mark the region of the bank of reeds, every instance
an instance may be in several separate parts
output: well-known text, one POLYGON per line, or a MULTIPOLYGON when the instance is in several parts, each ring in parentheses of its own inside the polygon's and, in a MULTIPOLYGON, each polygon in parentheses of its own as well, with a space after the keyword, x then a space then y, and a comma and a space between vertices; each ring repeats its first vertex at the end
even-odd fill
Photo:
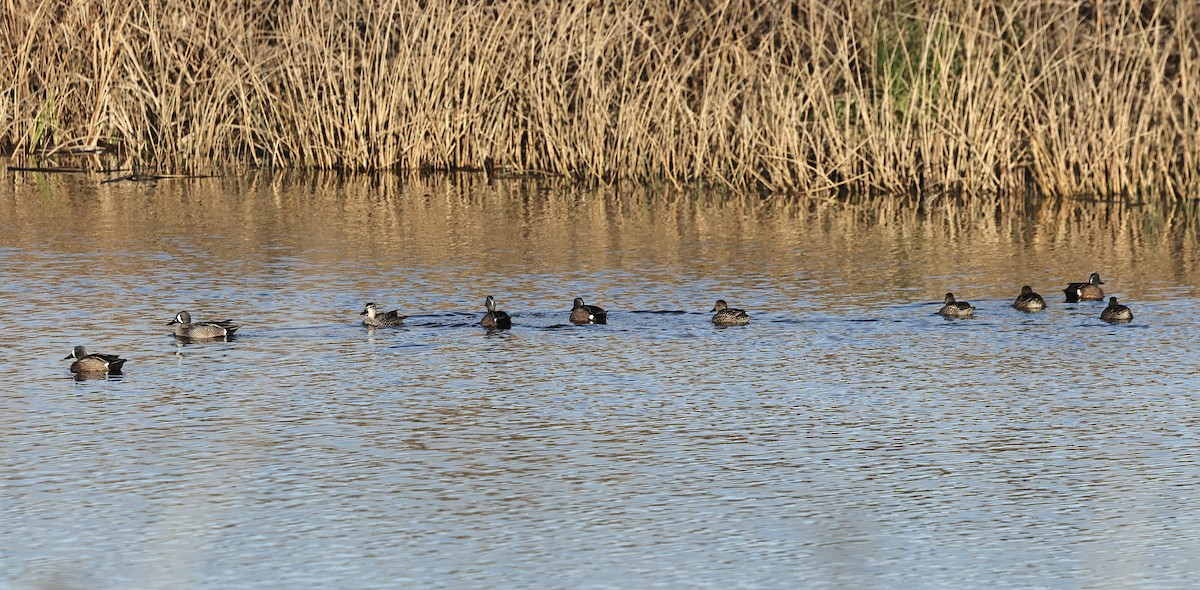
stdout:
POLYGON ((704 0, 657 3, 591 0, 505 2, 326 0, 287 3, 228 0, 6 0, 0 7, 0 145, 20 155, 105 147, 137 168, 166 172, 209 172, 237 164, 358 170, 483 168, 563 174, 587 180, 715 184, 764 190, 812 191, 834 187, 883 193, 1038 192, 1061 195, 1194 196, 1200 180, 1200 9, 1193 4, 1129 0, 895 1, 891 2, 704 0))

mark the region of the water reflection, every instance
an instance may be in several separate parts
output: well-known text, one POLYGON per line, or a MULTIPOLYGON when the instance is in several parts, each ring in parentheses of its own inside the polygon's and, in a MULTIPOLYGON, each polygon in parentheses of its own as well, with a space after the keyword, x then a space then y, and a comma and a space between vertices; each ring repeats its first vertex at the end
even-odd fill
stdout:
POLYGON ((132 185, 8 173, 0 186, 1 307, 8 329, 0 333, 11 366, 1 400, 0 586, 160 586, 539 587, 890 587, 1036 586, 1055 578, 1074 586, 1187 585, 1200 569, 1190 550, 1200 511, 1190 508, 1200 474, 1191 458, 1199 424, 1193 350, 1198 269, 1195 205, 930 199, 913 205, 818 198, 578 189, 548 179, 488 184, 475 175, 415 179, 283 175, 132 185), (82 337, 133 359, 120 379, 74 383, 57 357, 82 337), (180 308, 242 324, 235 340, 197 344, 176 340, 162 323, 180 308), (1099 321, 1104 302, 1065 303, 1060 288, 1095 271, 1137 318, 1124 326, 1099 321), (482 298, 491 293, 513 317, 513 330, 488 332, 479 325, 482 298), (359 313, 372 300, 409 315, 401 327, 366 328, 359 313), (749 312, 751 325, 724 330, 710 322, 717 297, 749 312), (607 324, 575 326, 568 322, 574 296, 606 308, 607 324), (946 321, 935 314, 948 290, 977 307, 971 320, 946 321), (1023 284, 1049 296, 1046 310, 1030 315, 1010 306, 1023 284))
POLYGON ((71 377, 76 381, 101 380, 120 380, 123 375, 119 373, 112 374, 103 372, 80 372, 71 374, 71 377))

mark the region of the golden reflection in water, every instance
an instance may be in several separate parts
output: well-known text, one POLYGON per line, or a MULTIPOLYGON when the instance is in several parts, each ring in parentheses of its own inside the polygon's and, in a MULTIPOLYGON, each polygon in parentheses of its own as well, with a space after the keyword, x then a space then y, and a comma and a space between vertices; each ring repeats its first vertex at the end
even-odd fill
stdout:
MULTIPOLYGON (((968 298, 1014 296, 1024 283, 1051 299, 1067 281, 1080 281, 1096 270, 1124 300, 1152 297, 1154 289, 1198 284, 1196 203, 1140 205, 1074 200, 928 198, 922 202, 796 196, 775 197, 707 191, 679 192, 613 187, 590 190, 549 178, 487 182, 483 175, 471 174, 415 178, 298 173, 103 185, 96 176, 11 173, 0 187, 0 213, 7 221, 0 232, 4 246, 48 250, 157 250, 169 255, 198 247, 219 260, 266 263, 297 256, 312 264, 357 266, 364 278, 393 276, 397 269, 416 267, 460 267, 462 273, 481 277, 538 275, 529 289, 570 299, 554 290, 553 275, 580 277, 614 271, 655 281, 703 282, 710 289, 744 290, 763 285, 774 288, 758 303, 787 307, 795 299, 934 301, 949 289, 968 298)), ((122 268, 101 263, 96 272, 122 272, 122 268)), ((718 294, 705 292, 696 299, 713 299, 718 294)))
MULTIPOLYGON (((694 531, 715 513, 703 498, 773 516, 801 504, 831 563, 886 550, 890 531, 912 531, 938 543, 971 513, 979 538, 997 548, 1023 536, 1072 556, 1080 534, 1120 537, 1132 527, 1071 517, 1053 531, 1017 530, 1026 516, 1054 510, 1063 488, 1036 484, 1047 473, 1084 491, 1071 497, 1100 513, 1143 495, 1128 523, 1160 523, 1170 512, 1187 438, 1137 430, 1172 412, 1180 428, 1190 427, 1188 411, 1188 355, 1170 355, 1189 326, 1134 330, 1067 349, 1059 358, 1034 364, 1011 342, 1060 348, 1083 316, 1098 324, 1099 309, 1039 317, 1028 330, 978 328, 984 321, 952 331, 941 321, 787 323, 791 316, 932 313, 943 292, 1010 302, 1024 283, 1061 303, 1061 286, 1098 270, 1122 301, 1176 297, 1186 309, 1198 272, 1194 204, 1137 207, 1081 201, 929 199, 920 203, 609 188, 589 191, 547 179, 487 183, 480 174, 419 179, 291 175, 100 185, 98 177, 8 174, 0 185, 0 260, 6 263, 10 348, 49 384, 69 378, 60 351, 44 370, 36 350, 94 341, 131 359, 128 376, 100 391, 77 383, 83 402, 39 393, 25 399, 62 411, 21 411, 12 438, 34 481, 121 496, 132 481, 167 501, 151 507, 162 534, 129 543, 156 563, 171 561, 157 551, 213 522, 233 554, 258 531, 226 522, 259 521, 283 539, 308 538, 314 520, 329 528, 321 542, 360 544, 363 528, 345 507, 381 522, 427 521, 431 529, 477 526, 488 535, 569 530, 558 523, 515 529, 505 515, 544 517, 546 508, 608 525, 646 506, 626 504, 629 497, 661 501, 653 535, 678 536, 685 552, 710 544, 694 531), (667 328, 638 334, 652 316, 628 314, 600 329, 545 330, 550 312, 509 333, 489 336, 476 326, 483 298, 496 286, 511 311, 554 311, 563 322, 572 296, 613 309, 689 309, 667 328), (234 346, 177 344, 164 326, 184 305, 199 317, 245 319, 254 331, 234 346), (105 468, 178 460, 189 477, 80 478, 61 479, 94 462, 93 434, 114 441, 105 468), (471 311, 462 324, 423 317, 410 328, 372 333, 358 325, 365 293, 388 293, 374 301, 403 312, 471 311), (704 315, 718 295, 760 316, 747 330, 714 330, 704 315), (910 350, 922 338, 953 347, 954 367, 910 350), (1101 480, 1131 485, 1098 501, 1084 493, 1101 480), (728 357, 751 369, 735 375, 710 370, 728 357), (741 487, 760 496, 728 503, 726 492, 741 487), (25 443, 41 427, 58 446, 25 443), (927 311, 895 309, 903 302, 928 303, 927 311), (764 500, 767 480, 781 507, 764 500), (195 495, 237 502, 192 502, 195 495), (103 410, 78 417, 85 404, 103 410), (912 520, 934 520, 917 531, 912 520)), ((86 536, 128 507, 136 523, 146 509, 120 499, 121 507, 78 531, 86 536)), ((17 522, 45 529, 37 494, 17 522)), ((775 539, 776 522, 765 518, 763 539, 775 539)), ((403 525, 379 538, 413 537, 403 525)), ((748 537, 733 540, 740 547, 762 547, 748 537)))

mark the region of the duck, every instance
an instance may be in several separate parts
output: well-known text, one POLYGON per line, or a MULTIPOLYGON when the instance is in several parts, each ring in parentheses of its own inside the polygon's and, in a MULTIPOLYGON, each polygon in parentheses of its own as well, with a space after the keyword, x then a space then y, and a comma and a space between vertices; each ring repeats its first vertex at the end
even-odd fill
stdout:
POLYGON ((1046 304, 1043 298, 1038 294, 1034 292, 1030 286, 1022 286, 1020 294, 1012 305, 1015 309, 1028 312, 1036 312, 1045 309, 1046 304))
POLYGON ((495 301, 493 296, 486 296, 485 305, 487 312, 480 321, 480 325, 490 330, 497 329, 511 329, 511 318, 508 313, 501 311, 497 311, 495 301))
POLYGON ((121 374, 123 364, 128 360, 121 358, 117 355, 95 353, 89 354, 84 346, 75 346, 70 354, 61 360, 76 359, 70 366, 70 372, 77 374, 121 374))
POLYGON ((180 311, 173 320, 167 323, 168 326, 173 326, 174 334, 177 338, 190 339, 221 339, 232 337, 240 326, 233 324, 231 320, 193 323, 189 311, 180 311))
POLYGON ((1066 296, 1066 302, 1070 303, 1089 300, 1096 301, 1102 301, 1104 298, 1103 290, 1098 286, 1103 284, 1098 273, 1092 272, 1087 282, 1072 282, 1063 290, 1066 296))
POLYGON ((1133 320, 1133 315, 1131 311, 1127 306, 1119 304, 1116 297, 1110 297, 1108 306, 1101 313, 1100 319, 1111 322, 1127 322, 1133 320))
POLYGON ((362 321, 363 325, 371 327, 382 326, 394 326, 401 325, 408 316, 399 314, 398 310, 394 310, 385 312, 379 312, 375 303, 366 303, 364 310, 359 314, 367 316, 362 321))
POLYGON ((577 324, 606 324, 606 311, 598 306, 589 305, 585 305, 582 298, 576 297, 573 302, 573 307, 569 317, 570 322, 577 324))
POLYGON ((710 312, 716 312, 711 320, 714 324, 722 326, 727 326, 746 325, 750 322, 750 318, 744 310, 729 307, 724 299, 718 299, 710 312))
POLYGON ((967 302, 957 302, 951 292, 945 294, 943 307, 937 313, 945 317, 966 318, 973 317, 974 307, 967 302))

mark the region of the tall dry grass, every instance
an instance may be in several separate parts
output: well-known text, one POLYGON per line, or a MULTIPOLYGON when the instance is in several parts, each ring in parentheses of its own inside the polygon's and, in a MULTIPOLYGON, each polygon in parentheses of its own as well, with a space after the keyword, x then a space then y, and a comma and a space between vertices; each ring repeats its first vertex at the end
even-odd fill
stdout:
POLYGON ((578 0, 507 2, 324 0, 291 3, 238 0, 0 0, 0 145, 19 154, 106 148, 137 168, 176 172, 207 172, 242 164, 358 170, 479 168, 492 163, 506 170, 556 173, 592 181, 693 182, 781 191, 847 190, 907 194, 1039 192, 1060 195, 1179 196, 1196 194, 1200 153, 1200 9, 1192 4, 1129 0, 894 1, 885 3, 815 0, 763 3, 746 0, 687 0, 671 3, 578 0))

